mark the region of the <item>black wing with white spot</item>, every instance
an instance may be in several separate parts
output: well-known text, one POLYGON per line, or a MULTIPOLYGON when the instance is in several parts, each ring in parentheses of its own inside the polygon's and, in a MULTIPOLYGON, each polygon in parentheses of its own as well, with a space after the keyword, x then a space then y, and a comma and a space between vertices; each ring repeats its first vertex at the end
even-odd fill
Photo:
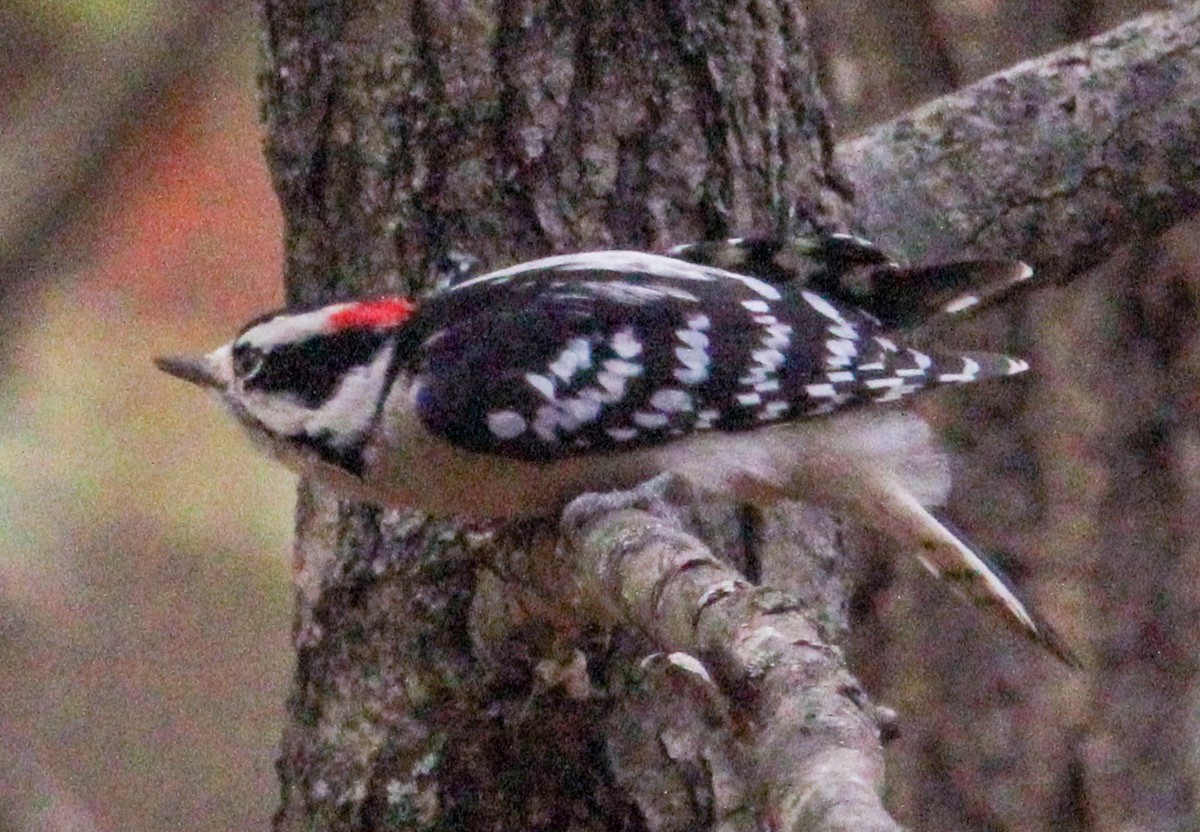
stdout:
POLYGON ((866 403, 895 401, 925 387, 1015 373, 1025 368, 1023 362, 988 354, 936 355, 909 349, 889 338, 874 317, 796 286, 777 285, 722 269, 637 252, 601 252, 544 259, 463 283, 429 301, 421 312, 423 340, 413 360, 418 378, 417 409, 428 428, 463 449, 545 462, 571 455, 656 444, 699 431, 737 431, 819 416, 866 403))

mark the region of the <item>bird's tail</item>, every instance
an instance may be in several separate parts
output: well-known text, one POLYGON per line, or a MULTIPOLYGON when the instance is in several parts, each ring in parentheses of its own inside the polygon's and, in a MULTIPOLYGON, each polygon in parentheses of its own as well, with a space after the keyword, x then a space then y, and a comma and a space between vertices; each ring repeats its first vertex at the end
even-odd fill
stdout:
POLYGON ((922 505, 906 490, 890 487, 890 494, 878 501, 884 513, 878 524, 881 529, 897 540, 913 547, 918 560, 936 577, 944 581, 956 593, 1048 651, 1069 666, 1080 667, 1081 663, 1066 641, 1019 597, 1002 573, 961 536, 922 505))
POLYGON ((1080 664, 1063 639, 1021 599, 998 570, 969 543, 927 508, 943 503, 950 489, 949 465, 927 424, 913 413, 864 409, 828 422, 817 420, 804 423, 803 430, 764 436, 761 448, 768 458, 757 462, 744 455, 740 460, 740 479, 753 479, 756 486, 740 496, 752 502, 774 494, 818 504, 881 533, 900 550, 915 555, 928 570, 946 582, 952 590, 1072 666, 1080 664), (786 484, 774 474, 781 470, 789 472, 786 484))
POLYGON ((1030 281, 1034 271, 1018 260, 986 259, 964 260, 916 266, 902 265, 872 243, 854 235, 837 233, 789 237, 744 237, 679 245, 667 251, 668 256, 750 274, 774 283, 794 283, 873 314, 889 330, 905 330, 984 309, 1030 281))

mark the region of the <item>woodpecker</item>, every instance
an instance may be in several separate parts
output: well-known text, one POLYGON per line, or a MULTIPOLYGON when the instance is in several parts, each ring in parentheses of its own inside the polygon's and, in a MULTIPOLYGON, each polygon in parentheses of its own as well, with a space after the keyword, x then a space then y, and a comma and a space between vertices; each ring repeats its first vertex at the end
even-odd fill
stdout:
POLYGON ((1055 633, 1020 600, 997 570, 929 510, 945 501, 950 485, 948 461, 921 418, 896 406, 923 390, 1016 375, 1029 368, 1023 360, 993 353, 919 350, 905 344, 911 328, 988 304, 1031 278, 1031 269, 1017 261, 981 260, 904 268, 868 242, 846 234, 787 240, 749 238, 679 246, 664 254, 613 250, 551 256, 477 276, 466 275, 426 298, 379 297, 273 312, 251 322, 231 341, 205 356, 156 358, 161 370, 214 391, 258 445, 291 468, 346 497, 471 521, 552 516, 581 493, 625 489, 669 471, 705 492, 759 505, 792 498, 820 505, 887 536, 961 593, 1066 661, 1072 657, 1055 633))

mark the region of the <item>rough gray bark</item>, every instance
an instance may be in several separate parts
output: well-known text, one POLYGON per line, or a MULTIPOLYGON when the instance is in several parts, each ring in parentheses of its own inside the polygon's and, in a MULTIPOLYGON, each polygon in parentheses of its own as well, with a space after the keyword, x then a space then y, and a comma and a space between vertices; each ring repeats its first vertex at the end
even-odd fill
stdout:
MULTIPOLYGON (((657 480, 635 494, 584 495, 563 512, 564 563, 581 593, 611 613, 615 623, 635 626, 663 651, 671 651, 664 664, 700 692, 713 716, 696 734, 675 730, 676 739, 686 737, 690 748, 711 744, 714 733, 734 733, 737 739, 720 759, 729 770, 721 770, 707 757, 711 780, 741 778, 740 805, 781 829, 892 830, 897 828, 879 805, 882 760, 877 741, 879 729, 890 725, 891 714, 876 711, 845 667, 841 651, 828 643, 830 634, 810 618, 812 608, 770 586, 754 587, 739 571, 720 560, 694 536, 685 533, 686 514, 675 507, 696 505, 683 484, 657 480), (758 799, 743 791, 755 783, 758 799)), ((660 792, 631 785, 639 805, 660 792)))
MULTIPOLYGON (((284 787, 278 829, 367 829, 385 826, 524 828, 894 828, 873 799, 880 773, 870 707, 846 678, 835 651, 790 603, 754 610, 757 597, 703 553, 688 556, 725 576, 747 616, 785 614, 792 644, 768 640, 761 652, 738 653, 737 643, 658 626, 664 608, 698 611, 689 570, 630 574, 599 589, 637 600, 651 587, 655 608, 616 610, 630 629, 602 625, 580 575, 569 581, 526 539, 498 548, 477 535, 412 517, 343 505, 305 488, 298 518, 298 669, 280 767, 284 787), (698 653, 710 666, 715 689, 682 656, 642 666, 641 658, 655 649, 698 653), (780 695, 810 668, 821 681, 793 699, 780 695), (759 736, 778 744, 774 753, 749 753, 759 736), (812 774, 849 737, 835 767, 812 774), (795 723, 794 707, 815 702, 795 723)), ((288 227, 288 291, 293 300, 316 300, 356 291, 423 288, 436 258, 457 245, 495 265, 557 250, 614 244, 655 247, 685 239, 772 228, 795 200, 802 213, 834 227, 846 216, 845 190, 831 163, 829 131, 804 42, 804 20, 793 3, 596 5, 564 10, 558 4, 334 3, 266 2, 268 65, 264 75, 270 158, 288 227)), ((1092 135, 1121 136, 1154 113, 1060 107, 1058 129, 1078 127, 1079 152, 1042 169, 1041 191, 1020 191, 995 213, 996 196, 1014 185, 989 166, 1040 135, 1037 120, 1061 101, 1029 81, 1043 107, 1006 108, 1014 92, 951 99, 928 119, 863 138, 850 164, 867 197, 864 227, 912 255, 957 250, 1034 251, 1033 261, 1067 268, 1086 261, 1086 246, 1056 260, 1023 236, 1026 208, 1066 193, 1086 210, 1047 210, 1038 228, 1044 239, 1081 238, 1104 176, 1085 176, 1073 166, 1098 159, 1106 172, 1118 162, 1103 155, 1121 142, 1086 143, 1092 135), (919 137, 926 147, 883 163, 886 143, 919 137), (982 188, 944 173, 980 171, 982 188), (948 184, 914 196, 925 176, 948 184)), ((841 559, 820 549, 838 536, 825 520, 797 524, 821 541, 804 574, 815 579, 810 617, 840 626, 846 603, 841 559)), ((1129 176, 1104 192, 1136 207, 1143 228, 1192 209, 1191 170, 1166 199, 1137 199, 1148 180, 1129 176)), ((772 581, 796 569, 775 544, 749 554, 734 525, 716 523, 704 531, 733 562, 772 581)), ((568 528, 580 564, 611 551, 580 529, 654 537, 661 523, 618 513, 568 528)), ((1183 95, 1193 50, 1178 45, 1131 76, 1183 95)), ((1154 148, 1191 147, 1184 108, 1154 148)), ((1093 238, 1103 247, 1121 239, 1120 222, 1109 222, 1093 238)), ((753 617, 717 619, 734 631, 753 617)), ((1120 41, 1134 53, 1146 36, 1120 41)))
POLYGON ((1147 15, 1089 40, 1008 69, 839 144, 838 158, 856 189, 857 220, 870 237, 917 260, 935 260, 967 253, 1001 255, 1015 251, 1046 274, 1067 278, 1108 259, 1119 246, 1142 235, 1161 231, 1200 208, 1200 21, 1200 7, 1193 4, 1175 11, 1147 15))

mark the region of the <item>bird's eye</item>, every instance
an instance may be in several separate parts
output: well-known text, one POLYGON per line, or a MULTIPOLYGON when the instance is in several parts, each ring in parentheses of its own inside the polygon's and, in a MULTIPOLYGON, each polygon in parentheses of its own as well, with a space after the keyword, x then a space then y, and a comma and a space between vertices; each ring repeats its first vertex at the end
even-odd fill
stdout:
POLYGON ((240 345, 234 348, 232 356, 232 364, 234 373, 241 381, 246 382, 255 376, 263 367, 265 356, 262 350, 246 345, 240 345))

